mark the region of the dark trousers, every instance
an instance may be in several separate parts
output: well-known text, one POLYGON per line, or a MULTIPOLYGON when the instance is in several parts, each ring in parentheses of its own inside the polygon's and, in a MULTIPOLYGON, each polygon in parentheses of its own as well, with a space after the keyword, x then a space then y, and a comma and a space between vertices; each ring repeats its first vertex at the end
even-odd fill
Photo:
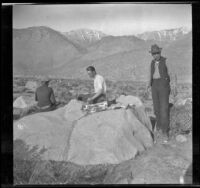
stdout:
POLYGON ((45 112, 52 111, 56 109, 56 105, 54 104, 55 105, 51 105, 50 107, 43 109, 39 109, 38 112, 45 112))
POLYGON ((169 130, 169 102, 170 86, 168 81, 164 79, 160 78, 162 79, 153 79, 152 86, 152 95, 154 111, 156 118, 157 126, 157 130, 161 130, 163 134, 167 134, 168 136, 169 130))

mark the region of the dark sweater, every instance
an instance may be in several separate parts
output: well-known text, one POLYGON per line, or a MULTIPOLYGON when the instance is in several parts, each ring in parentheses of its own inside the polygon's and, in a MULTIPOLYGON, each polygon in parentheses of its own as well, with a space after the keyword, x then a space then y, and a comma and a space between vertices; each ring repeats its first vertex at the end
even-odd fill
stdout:
POLYGON ((54 95, 53 89, 51 88, 46 85, 43 85, 39 87, 36 90, 35 96, 35 100, 38 101, 38 106, 41 107, 42 107, 55 104, 56 103, 54 95))

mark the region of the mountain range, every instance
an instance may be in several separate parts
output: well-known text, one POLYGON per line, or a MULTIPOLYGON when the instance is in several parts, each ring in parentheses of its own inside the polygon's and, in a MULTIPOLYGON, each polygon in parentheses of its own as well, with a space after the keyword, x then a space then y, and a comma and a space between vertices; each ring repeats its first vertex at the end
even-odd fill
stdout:
POLYGON ((73 30, 68 32, 64 32, 61 34, 63 34, 70 40, 79 45, 83 47, 87 47, 102 39, 104 37, 109 35, 104 34, 103 32, 89 29, 76 29, 78 30, 73 30))
POLYGON ((176 40, 180 38, 191 31, 191 29, 186 27, 181 27, 179 28, 171 29, 156 31, 148 31, 137 35, 137 37, 145 40, 151 40, 164 41, 169 42, 167 41, 172 41, 176 40))
POLYGON ((163 34, 163 36, 159 38, 153 37, 156 32, 146 32, 137 36, 133 35, 125 36, 115 36, 107 35, 100 31, 85 29, 74 30, 69 32, 60 32, 44 26, 38 27, 31 27, 23 29, 13 29, 13 75, 45 75, 70 78, 75 78, 88 79, 85 68, 90 65, 92 65, 96 67, 98 73, 102 75, 107 79, 112 80, 147 80, 147 77, 150 63, 152 58, 149 52, 151 45, 156 43, 163 48, 163 56, 167 56, 167 63, 170 71, 183 81, 190 81, 192 73, 192 32, 183 28, 179 28, 159 32, 163 34))

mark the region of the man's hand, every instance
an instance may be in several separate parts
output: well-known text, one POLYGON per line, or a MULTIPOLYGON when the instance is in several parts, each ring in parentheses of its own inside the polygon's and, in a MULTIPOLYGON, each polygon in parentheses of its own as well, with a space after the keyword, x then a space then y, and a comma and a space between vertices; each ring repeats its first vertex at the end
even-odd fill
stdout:
POLYGON ((143 99, 146 100, 149 98, 149 93, 151 89, 151 86, 146 86, 146 88, 143 94, 143 99))
POLYGON ((151 88, 151 86, 149 85, 147 85, 145 92, 147 94, 150 92, 151 88))

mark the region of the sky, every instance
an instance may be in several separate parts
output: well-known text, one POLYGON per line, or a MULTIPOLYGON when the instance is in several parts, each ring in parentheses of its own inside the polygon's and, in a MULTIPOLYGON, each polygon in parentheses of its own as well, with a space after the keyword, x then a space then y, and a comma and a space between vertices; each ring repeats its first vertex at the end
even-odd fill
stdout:
POLYGON ((176 28, 181 27, 192 27, 192 8, 190 4, 137 4, 130 3, 128 4, 65 4, 61 5, 57 4, 51 5, 40 5, 36 4, 28 5, 13 5, 13 28, 24 28, 36 26, 46 26, 61 32, 67 32, 73 30, 85 28, 90 29, 102 31, 106 34, 117 36, 137 34, 142 33, 148 31, 155 31, 159 30, 176 28))

